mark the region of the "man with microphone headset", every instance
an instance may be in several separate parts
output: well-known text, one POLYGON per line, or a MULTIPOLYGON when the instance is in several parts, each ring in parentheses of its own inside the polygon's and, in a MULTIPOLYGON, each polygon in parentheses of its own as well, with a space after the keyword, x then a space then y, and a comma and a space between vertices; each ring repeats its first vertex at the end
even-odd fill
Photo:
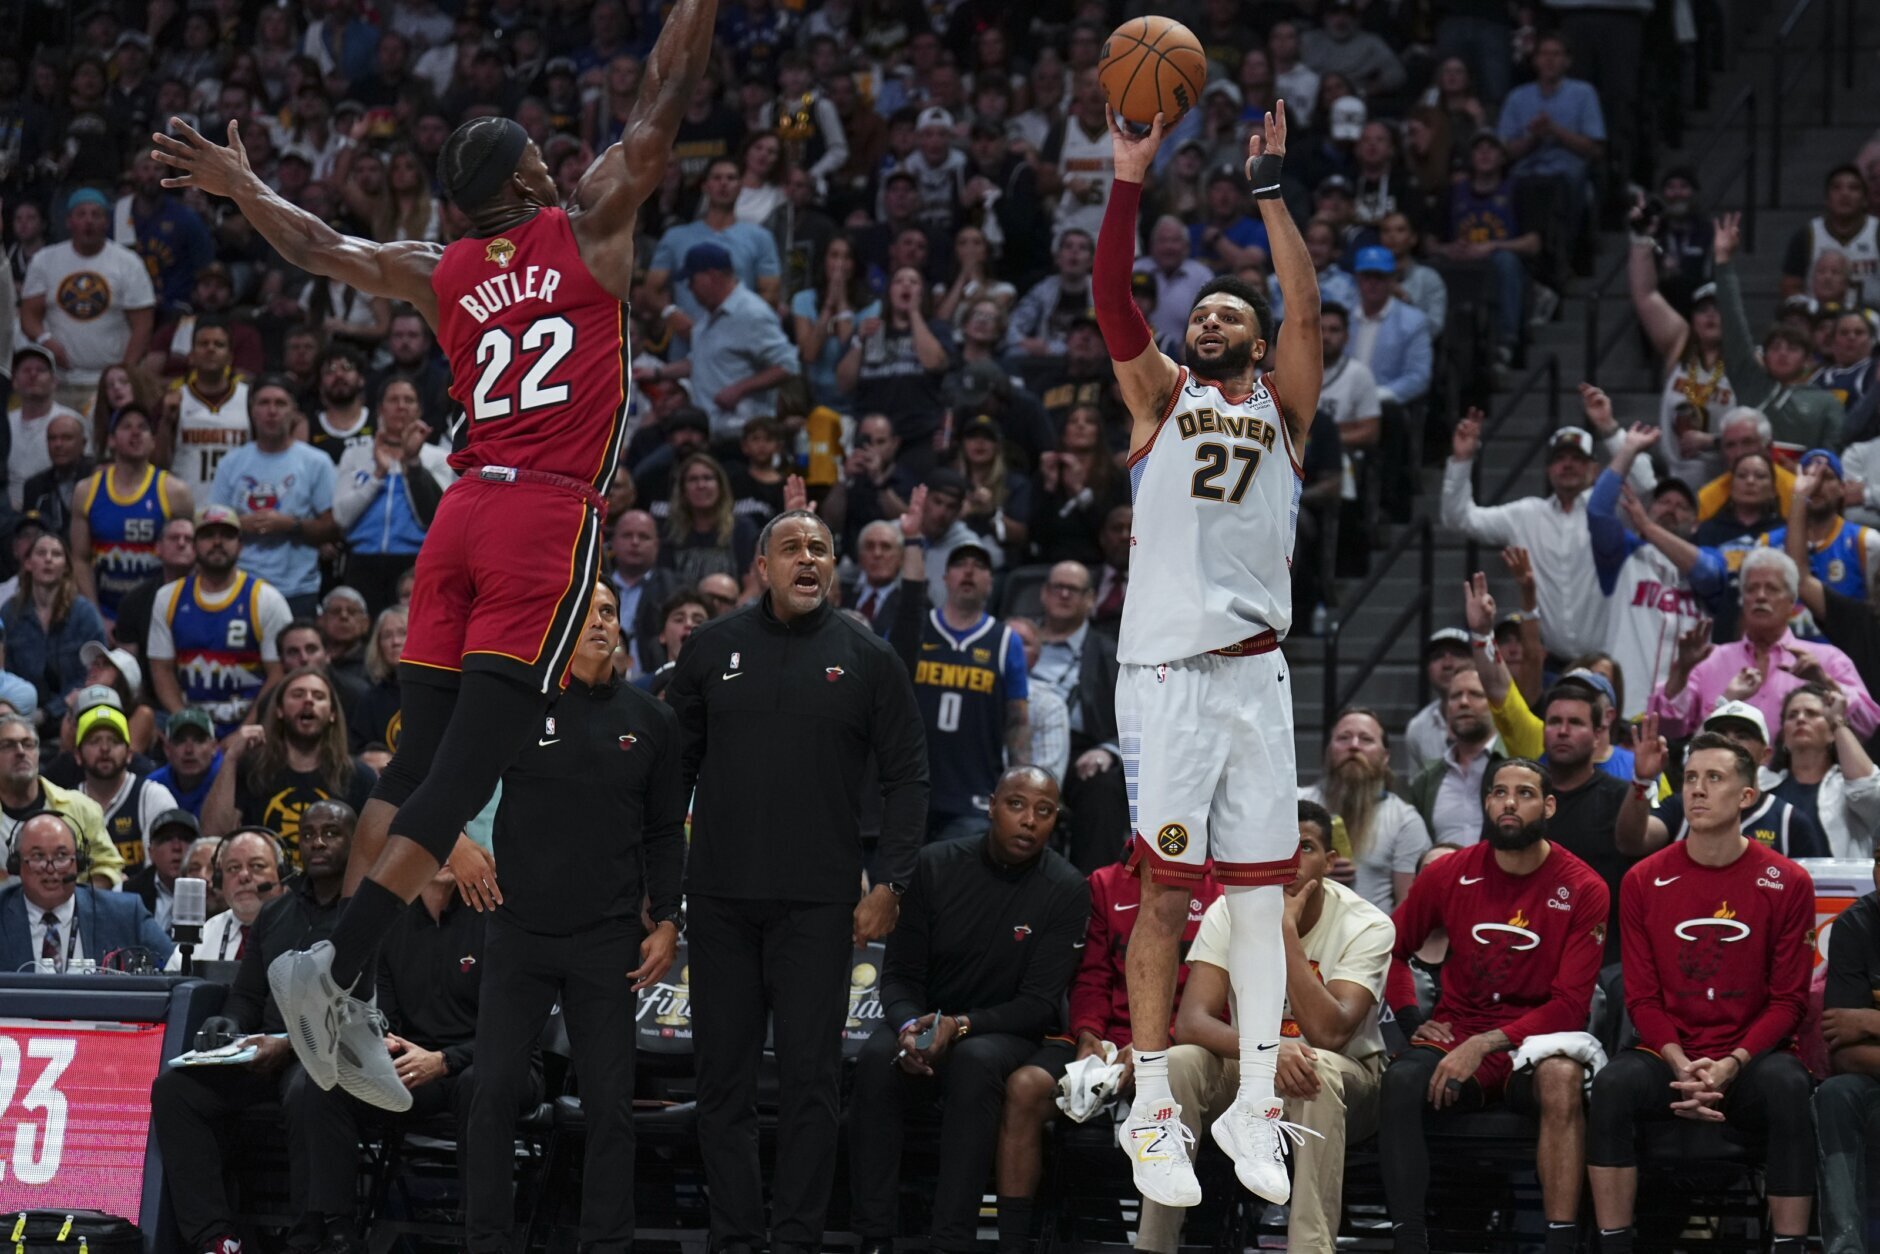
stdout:
POLYGON ((66 972, 81 960, 99 961, 116 951, 145 948, 157 966, 169 961, 174 948, 138 897, 79 886, 89 876, 88 857, 75 825, 62 814, 47 811, 22 822, 5 868, 12 880, 0 889, 0 971, 32 970, 45 958, 56 972, 66 972))
MULTIPOLYGON (((211 887, 222 896, 228 908, 208 919, 192 954, 195 962, 237 962, 244 956, 246 945, 263 907, 268 903, 293 874, 277 837, 266 827, 253 825, 236 829, 220 841, 213 858, 211 887)), ((170 958, 169 970, 181 971, 181 952, 170 958)), ((170 816, 159 816, 158 827, 170 816)))

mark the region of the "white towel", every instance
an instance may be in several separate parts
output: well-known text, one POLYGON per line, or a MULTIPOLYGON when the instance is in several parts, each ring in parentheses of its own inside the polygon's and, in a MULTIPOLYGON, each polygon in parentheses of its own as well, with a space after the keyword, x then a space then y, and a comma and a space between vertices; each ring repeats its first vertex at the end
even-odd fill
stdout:
POLYGON ((1537 1066, 1540 1062, 1552 1057, 1567 1057, 1579 1062, 1587 1069, 1586 1083, 1590 1087, 1592 1077, 1607 1064, 1608 1059, 1602 1045, 1592 1034, 1582 1031, 1568 1031, 1529 1036, 1514 1053, 1513 1066, 1517 1069, 1537 1066))
POLYGON ((1121 1063, 1116 1062, 1117 1050, 1113 1044, 1105 1041, 1101 1052, 1069 1064, 1063 1077, 1058 1081, 1057 1107, 1078 1123, 1086 1122, 1115 1095, 1124 1070, 1121 1063))

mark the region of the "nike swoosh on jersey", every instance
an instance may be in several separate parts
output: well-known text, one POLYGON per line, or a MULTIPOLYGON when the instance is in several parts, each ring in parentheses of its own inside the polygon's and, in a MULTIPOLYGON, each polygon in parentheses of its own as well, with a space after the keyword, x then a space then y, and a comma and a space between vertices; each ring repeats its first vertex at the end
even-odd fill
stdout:
POLYGON ((1675 876, 1667 878, 1660 878, 1654 877, 1654 886, 1662 887, 1668 885, 1677 881, 1682 876, 1675 876))
POLYGON ((736 671, 722 673, 721 680, 728 681, 743 676, 746 672, 736 671))
POLYGON ((1139 903, 1133 903, 1129 904, 1121 903, 1114 903, 1113 908, 1115 911, 1120 912, 1131 910, 1138 908, 1139 903))
POLYGON ((560 738, 554 738, 552 739, 538 739, 538 747, 546 747, 560 743, 560 738))
POLYGON ((1460 876, 1458 882, 1463 885, 1469 885, 1481 882, 1486 877, 1474 877, 1460 876))

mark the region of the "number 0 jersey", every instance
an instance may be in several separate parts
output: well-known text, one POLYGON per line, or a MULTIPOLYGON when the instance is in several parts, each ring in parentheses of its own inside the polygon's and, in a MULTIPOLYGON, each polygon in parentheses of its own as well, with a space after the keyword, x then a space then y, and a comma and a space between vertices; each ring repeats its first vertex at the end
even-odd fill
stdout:
POLYGON ((1120 628, 1118 662, 1155 666, 1203 654, 1269 631, 1283 639, 1293 622, 1289 573, 1303 476, 1269 377, 1261 377, 1250 395, 1230 399, 1216 385, 1197 379, 1184 367, 1153 436, 1129 461, 1134 514, 1128 588, 1120 628))
POLYGON ((484 465, 525 468, 584 481, 604 491, 619 457, 630 375, 626 308, 592 276, 581 256, 568 215, 559 208, 547 208, 495 237, 464 237, 445 248, 431 279, 439 306, 438 339, 450 362, 453 395, 463 406, 469 422, 468 445, 451 457, 452 468, 466 472, 484 465))

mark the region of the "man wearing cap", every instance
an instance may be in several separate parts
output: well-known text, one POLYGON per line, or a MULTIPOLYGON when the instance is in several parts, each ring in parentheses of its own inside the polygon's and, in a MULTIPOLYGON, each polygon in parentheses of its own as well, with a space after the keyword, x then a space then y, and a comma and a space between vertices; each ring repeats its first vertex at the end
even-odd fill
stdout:
POLYGON ((32 816, 49 810, 62 814, 75 825, 88 851, 90 883, 98 887, 112 889, 123 881, 124 862, 115 845, 106 836, 99 807, 79 791, 60 787, 41 774, 40 740, 27 716, 0 714, 0 859, 14 849, 22 824, 32 816))
POLYGON ((191 843, 201 837, 200 825, 195 815, 184 809, 173 808, 156 815, 152 820, 145 838, 146 866, 125 881, 123 892, 141 897, 159 929, 168 932, 172 919, 174 884, 183 871, 186 853, 191 843))
POLYGON ((729 259, 729 266, 740 283, 756 292, 766 304, 774 303, 781 293, 781 263, 773 236, 762 227, 737 220, 736 206, 741 186, 741 166, 734 158, 724 157, 711 161, 702 184, 704 200, 702 212, 696 220, 675 225, 665 231, 654 250, 647 275, 647 287, 656 300, 664 300, 667 315, 683 313, 682 321, 668 323, 676 335, 690 335, 693 324, 704 315, 704 307, 686 282, 672 283, 674 273, 683 269, 694 246, 707 243, 717 245, 729 259))
POLYGON ((1593 437, 1581 427, 1565 427, 1556 432, 1549 445, 1546 469, 1549 493, 1484 508, 1474 502, 1471 469, 1480 444, 1481 419, 1475 410, 1457 424, 1442 486, 1441 523, 1482 545, 1525 547, 1540 578, 1537 587, 1542 634, 1549 653, 1566 660, 1602 649, 1606 638, 1607 605, 1600 593, 1586 522, 1586 505, 1595 472, 1593 437))
MULTIPOLYGON (((979 538, 961 517, 968 486, 963 475, 945 467, 928 472, 923 482, 926 492, 921 509, 919 537, 908 542, 910 566, 915 555, 920 557, 926 574, 929 605, 944 604, 948 598, 947 572, 952 552, 962 545, 980 545, 979 538)), ((998 558, 987 550, 988 559, 997 567, 998 558)))
POLYGON ((1440 253, 1452 262, 1487 264, 1494 278, 1497 344, 1506 365, 1511 364, 1524 335, 1526 295, 1530 281, 1527 263, 1541 254, 1541 232, 1522 220, 1513 182, 1509 175, 1506 142, 1492 129, 1485 128, 1476 132, 1468 147, 1468 177, 1451 183, 1440 253))
MULTIPOLYGON (((1157 336, 1180 344, 1185 336, 1188 315, 1202 286, 1215 276, 1210 266, 1193 254, 1189 227, 1177 216, 1170 214, 1158 218, 1151 229, 1148 253, 1135 261, 1132 273, 1149 277, 1155 293, 1155 310, 1148 319, 1157 336)), ((1226 237, 1230 247, 1239 248, 1239 239, 1229 233, 1226 237)), ((1212 183, 1208 192, 1211 205, 1214 191, 1212 183)), ((1232 185, 1237 193, 1239 184, 1236 180, 1232 185)))
POLYGON ((1451 743, 1444 708, 1450 684, 1456 674, 1470 666, 1470 640, 1468 632, 1451 626, 1433 631, 1424 646, 1423 663, 1434 699, 1413 715, 1405 727, 1404 744, 1409 776, 1414 776, 1442 757, 1451 743))
POLYGON ((284 596, 270 584, 236 567, 242 544, 241 520, 234 510, 222 505, 208 505, 198 513, 194 537, 196 564, 191 573, 159 589, 154 603, 146 654, 151 666, 153 691, 163 709, 175 713, 190 705, 205 706, 216 720, 219 736, 240 725, 264 683, 274 682, 281 672, 275 637, 294 617, 284 596))
POLYGON ((636 369, 636 377, 653 376, 645 381, 688 380, 693 401, 708 414, 714 440, 737 440, 748 418, 775 414, 775 388, 801 370, 796 346, 783 331, 774 310, 757 293, 739 281, 730 252, 719 242, 703 242, 689 248, 678 278, 699 306, 691 330, 690 354, 676 362, 636 369))
POLYGON ((238 558, 242 569, 277 588, 297 613, 312 613, 320 584, 319 545, 341 538, 331 512, 336 475, 334 460, 312 446, 293 438, 292 429, 296 411, 291 387, 282 379, 268 377, 255 383, 248 400, 254 440, 228 452, 218 465, 208 499, 210 503, 236 512, 245 542, 238 558))
MULTIPOLYGON (((1813 818, 1773 792, 1765 769, 1757 804, 1742 812, 1742 834, 1761 847, 1794 858, 1826 858, 1832 856, 1829 843, 1813 818)), ((1760 768, 1767 768, 1773 756, 1767 725, 1760 710, 1746 702, 1726 699, 1704 720, 1701 731, 1718 733, 1739 744, 1760 768)), ((1681 790, 1659 802, 1647 822, 1644 844, 1621 851, 1637 857, 1656 850, 1673 840, 1683 840, 1689 831, 1681 790)))
POLYGON ((132 193, 120 198, 116 206, 116 242, 134 250, 148 267, 160 309, 168 316, 185 305, 199 269, 215 259, 214 241, 199 215, 161 185, 164 169, 146 152, 137 156, 131 166, 132 193))
POLYGON ((1349 354, 1369 367, 1376 380, 1380 399, 1387 406, 1409 407, 1422 399, 1429 391, 1433 359, 1431 330, 1423 313, 1392 295, 1396 280, 1396 259, 1389 249, 1376 245, 1360 248, 1355 265, 1360 305, 1351 311, 1349 354))
POLYGON ((932 104, 921 111, 917 118, 915 151, 902 160, 900 167, 914 176, 922 207, 919 218, 930 228, 950 237, 959 215, 958 207, 967 159, 955 144, 956 133, 954 116, 945 108, 932 104))
POLYGON ((140 865, 145 859, 145 843, 158 815, 179 808, 175 796, 163 785, 129 770, 131 752, 129 724, 124 712, 106 703, 84 710, 77 718, 75 740, 77 755, 85 771, 81 792, 101 808, 107 837, 116 845, 127 867, 140 865))
POLYGON ((939 608, 930 610, 920 542, 909 543, 904 561, 901 603, 889 636, 900 657, 914 659, 914 689, 925 727, 931 786, 926 839, 931 842, 982 836, 990 822, 987 803, 1004 769, 1030 762, 1029 680, 1024 643, 1010 627, 985 611, 992 587, 993 555, 974 536, 949 549, 942 575, 945 597, 939 608), (908 637, 918 621, 918 643, 908 637))
POLYGON ((1768 532, 1759 542, 1773 548, 1796 549, 1786 541, 1794 533, 1806 552, 1808 569, 1828 589, 1855 601, 1866 601, 1880 585, 1880 535, 1841 516, 1844 494, 1841 458, 1825 447, 1806 451, 1799 464, 1800 471, 1789 507, 1787 525, 1768 532))
POLYGON ((156 298, 146 265, 134 252, 108 239, 110 206, 103 193, 83 187, 67 197, 67 241, 47 246, 32 256, 21 291, 20 330, 27 340, 47 348, 59 370, 58 400, 76 409, 89 405, 102 369, 114 364, 136 365, 142 361, 153 327, 156 298))
MULTIPOLYGON (((30 681, 5 669, 6 657, 6 640, 4 623, 0 621, 0 706, 8 707, 0 712, 11 712, 33 718, 38 708, 37 689, 30 681)), ((0 604, 11 599, 12 592, 5 592, 4 596, 0 596, 0 604)))
POLYGON ((24 491, 27 481, 50 467, 49 431, 54 422, 63 419, 83 421, 78 411, 55 400, 59 376, 51 350, 41 345, 29 344, 14 351, 12 358, 12 390, 18 402, 8 410, 11 442, 6 456, 6 473, 11 506, 15 511, 25 506, 24 491))
POLYGON ((166 762, 150 775, 152 780, 170 790, 177 799, 179 807, 198 817, 223 763, 223 753, 215 737, 215 723, 207 711, 191 707, 171 714, 164 739, 166 762))
MULTIPOLYGON (((1586 504, 1598 585, 1608 604, 1605 650, 1632 681, 1622 717, 1629 720, 1642 715, 1657 677, 1667 672, 1676 652, 1678 639, 1705 617, 1689 579, 1668 556, 1620 522, 1620 493, 1638 457, 1660 442, 1661 428, 1636 423, 1622 438, 1618 452, 1596 482, 1586 504)), ((1646 512, 1657 527, 1687 541, 1694 535, 1697 518, 1697 498, 1688 483, 1674 477, 1658 480, 1646 512)))
POLYGON ((1401 61, 1380 36, 1360 28, 1357 0, 1329 0, 1322 8, 1322 27, 1306 32, 1302 41, 1302 59, 1321 75, 1334 72, 1340 74, 1363 95, 1370 97, 1386 96, 1398 90, 1406 81, 1406 72, 1401 61))

